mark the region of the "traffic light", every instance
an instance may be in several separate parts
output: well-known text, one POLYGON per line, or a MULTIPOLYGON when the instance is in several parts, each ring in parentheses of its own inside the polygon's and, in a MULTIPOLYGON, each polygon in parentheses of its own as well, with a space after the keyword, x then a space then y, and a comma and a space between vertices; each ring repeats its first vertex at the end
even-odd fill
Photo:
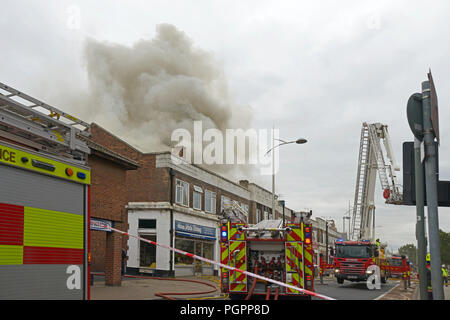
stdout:
POLYGON ((221 241, 223 242, 227 242, 228 240, 228 228, 227 224, 223 224, 221 227, 221 241))

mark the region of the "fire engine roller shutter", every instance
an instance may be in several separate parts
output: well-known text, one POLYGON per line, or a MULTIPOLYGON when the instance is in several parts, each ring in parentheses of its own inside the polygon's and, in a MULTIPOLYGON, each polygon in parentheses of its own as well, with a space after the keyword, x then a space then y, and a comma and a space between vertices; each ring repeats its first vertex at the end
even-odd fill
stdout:
POLYGON ((51 175, 44 174, 0 163, 0 299, 84 299, 86 290, 85 267, 86 258, 85 249, 86 237, 85 230, 87 215, 86 199, 87 185, 74 182, 51 175))

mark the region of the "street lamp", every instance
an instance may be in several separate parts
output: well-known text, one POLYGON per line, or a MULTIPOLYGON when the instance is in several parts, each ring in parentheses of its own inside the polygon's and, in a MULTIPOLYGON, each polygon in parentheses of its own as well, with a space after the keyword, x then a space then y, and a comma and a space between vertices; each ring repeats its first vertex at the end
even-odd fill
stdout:
MULTIPOLYGON (((308 141, 304 138, 300 138, 296 140, 290 141, 285 141, 280 139, 276 139, 274 138, 274 134, 272 134, 272 143, 273 147, 268 150, 265 155, 266 156, 272 151, 276 148, 281 146, 283 145, 296 143, 294 144, 304 144, 308 141), (275 146, 275 142, 274 140, 281 142, 281 143, 275 146)), ((275 214, 275 155, 274 157, 275 152, 272 152, 272 216, 276 215, 275 214)))

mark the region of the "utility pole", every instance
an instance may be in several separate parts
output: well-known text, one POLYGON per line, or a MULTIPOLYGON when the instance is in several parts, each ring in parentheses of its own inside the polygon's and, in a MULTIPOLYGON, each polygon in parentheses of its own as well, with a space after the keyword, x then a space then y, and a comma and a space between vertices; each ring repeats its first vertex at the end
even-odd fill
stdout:
POLYGON ((329 264, 329 255, 328 240, 329 242, 328 235, 328 220, 325 220, 326 224, 326 264, 329 264))
MULTIPOLYGON (((431 275, 433 295, 433 300, 444 300, 444 295, 442 283, 439 231, 438 207, 437 186, 436 147, 434 141, 436 137, 440 140, 436 134, 438 131, 435 124, 432 123, 432 102, 431 104, 432 89, 431 82, 432 84, 431 71, 429 74, 429 81, 423 81, 422 86, 423 124, 425 158, 425 173, 428 220, 428 228, 431 263, 431 275)), ((437 104, 433 107, 437 108, 437 104)))
POLYGON ((419 273, 419 278, 420 300, 428 300, 427 289, 426 264, 425 260, 426 256, 425 224, 424 209, 424 181, 422 161, 420 146, 422 142, 416 137, 414 142, 415 176, 416 209, 417 220, 416 223, 416 237, 418 245, 417 258, 419 273))

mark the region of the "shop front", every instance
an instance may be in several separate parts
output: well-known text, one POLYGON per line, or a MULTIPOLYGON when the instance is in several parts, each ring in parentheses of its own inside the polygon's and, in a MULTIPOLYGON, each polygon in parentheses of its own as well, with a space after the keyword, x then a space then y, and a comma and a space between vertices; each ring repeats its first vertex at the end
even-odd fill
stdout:
MULTIPOLYGON (((217 228, 176 220, 175 223, 175 248, 212 260, 215 259, 214 255, 216 244, 216 232, 217 228)), ((175 276, 208 275, 214 275, 214 267, 212 264, 197 260, 187 256, 175 252, 175 276)))

